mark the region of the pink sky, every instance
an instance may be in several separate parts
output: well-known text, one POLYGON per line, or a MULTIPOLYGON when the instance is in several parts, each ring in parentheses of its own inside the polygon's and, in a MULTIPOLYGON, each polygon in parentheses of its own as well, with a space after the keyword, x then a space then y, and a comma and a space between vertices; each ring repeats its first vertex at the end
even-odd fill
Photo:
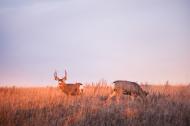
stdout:
POLYGON ((64 69, 68 69, 68 82, 95 82, 104 79, 110 82, 120 79, 125 80, 141 82, 162 83, 168 80, 172 83, 190 83, 190 25, 190 2, 187 0, 100 0, 66 0, 62 1, 56 0, 44 0, 40 1, 34 0, 4 0, 0 2, 0 84, 1 85, 23 85, 28 84, 36 86, 52 85, 56 83, 53 79, 53 73, 56 68, 60 75, 64 73, 64 69))

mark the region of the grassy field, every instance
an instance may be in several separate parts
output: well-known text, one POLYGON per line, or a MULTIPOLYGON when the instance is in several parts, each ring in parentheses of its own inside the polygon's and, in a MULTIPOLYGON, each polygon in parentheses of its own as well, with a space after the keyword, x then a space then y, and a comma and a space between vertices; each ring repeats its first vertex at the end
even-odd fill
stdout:
POLYGON ((149 92, 146 102, 142 102, 140 98, 133 100, 128 96, 122 96, 119 103, 116 103, 114 98, 110 100, 106 105, 105 100, 111 92, 111 88, 104 83, 94 84, 95 85, 90 84, 85 86, 84 95, 75 97, 72 96, 68 97, 64 94, 57 88, 45 87, 47 88, 15 88, 17 87, 9 88, 0 88, 0 126, 190 126, 190 86, 143 86, 143 89, 149 92))

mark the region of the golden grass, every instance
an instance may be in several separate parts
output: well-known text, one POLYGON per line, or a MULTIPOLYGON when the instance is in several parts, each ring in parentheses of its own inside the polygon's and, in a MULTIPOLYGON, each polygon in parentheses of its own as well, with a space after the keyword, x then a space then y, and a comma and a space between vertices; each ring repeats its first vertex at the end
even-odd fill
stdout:
POLYGON ((105 104, 105 100, 111 92, 111 88, 103 83, 94 84, 86 85, 84 89, 84 95, 75 97, 72 96, 68 97, 64 94, 57 88, 53 88, 49 87, 45 88, 0 88, 0 126, 128 126, 126 125, 135 126, 190 126, 190 86, 143 86, 143 89, 150 93, 147 98, 146 102, 143 102, 138 98, 133 101, 127 96, 122 96, 119 103, 116 103, 114 99, 110 100, 108 104, 105 104))

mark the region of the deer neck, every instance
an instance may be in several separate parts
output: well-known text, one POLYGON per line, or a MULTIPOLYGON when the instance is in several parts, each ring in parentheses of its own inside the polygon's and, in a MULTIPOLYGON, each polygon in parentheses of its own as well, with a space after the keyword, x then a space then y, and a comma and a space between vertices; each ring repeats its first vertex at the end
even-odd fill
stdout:
POLYGON ((66 84, 65 82, 59 82, 59 88, 63 90, 66 84))

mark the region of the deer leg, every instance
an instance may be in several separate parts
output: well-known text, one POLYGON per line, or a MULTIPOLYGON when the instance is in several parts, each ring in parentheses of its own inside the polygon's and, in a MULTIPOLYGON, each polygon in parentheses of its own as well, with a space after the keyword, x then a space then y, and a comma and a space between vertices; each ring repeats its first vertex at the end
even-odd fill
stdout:
POLYGON ((106 101, 108 101, 113 97, 117 94, 116 93, 114 90, 108 97, 106 101))
POLYGON ((146 102, 146 96, 142 93, 140 93, 140 97, 142 101, 142 102, 146 102))
POLYGON ((135 100, 135 96, 131 95, 130 97, 132 102, 133 101, 135 100))
POLYGON ((118 104, 120 100, 121 97, 120 96, 122 95, 116 94, 116 103, 118 104))
POLYGON ((132 96, 132 101, 134 101, 138 96, 139 95, 135 92, 133 92, 131 96, 132 96))

